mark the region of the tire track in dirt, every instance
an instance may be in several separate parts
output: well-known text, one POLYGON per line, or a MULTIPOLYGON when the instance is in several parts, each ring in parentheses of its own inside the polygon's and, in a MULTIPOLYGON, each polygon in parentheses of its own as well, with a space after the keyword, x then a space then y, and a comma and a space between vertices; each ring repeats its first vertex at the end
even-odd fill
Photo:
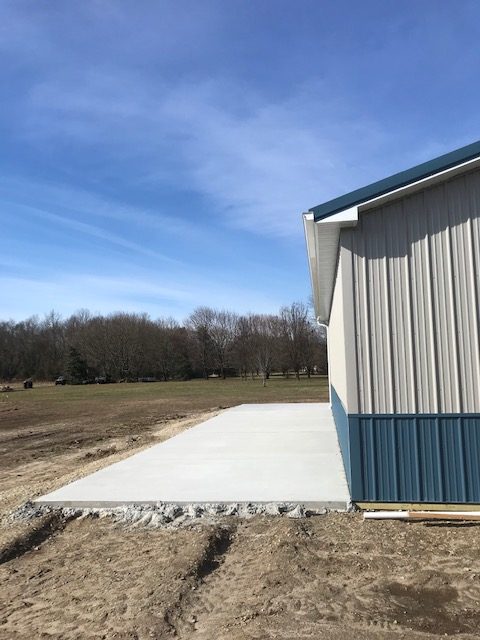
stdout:
POLYGON ((0 548, 0 565, 19 557, 39 546, 54 535, 63 531, 73 517, 68 518, 59 513, 53 512, 46 515, 40 518, 25 529, 21 533, 5 543, 0 548))
MULTIPOLYGON (((181 640, 195 638, 208 640, 233 637, 234 628, 253 618, 256 614, 245 604, 243 597, 256 590, 256 578, 258 577, 259 547, 255 540, 257 536, 249 531, 249 521, 239 521, 224 534, 224 539, 216 549, 211 562, 207 561, 198 574, 199 582, 194 591, 182 605, 175 623, 175 631, 181 640)), ((264 637, 269 637, 268 632, 264 637)))
POLYGON ((128 527, 114 523, 110 518, 77 518, 59 534, 52 537, 35 552, 18 555, 0 566, 0 582, 2 589, 0 600, 0 638, 29 640, 47 636, 53 640, 82 640, 87 637, 121 640, 142 640, 170 638, 176 635, 175 621, 204 577, 215 571, 221 555, 228 545, 229 530, 210 525, 170 529, 166 528, 150 529, 128 527))
POLYGON ((195 582, 188 591, 182 594, 176 606, 168 612, 166 618, 175 635, 179 638, 187 637, 191 632, 196 630, 195 626, 199 612, 207 612, 211 609, 208 599, 208 593, 212 583, 216 582, 217 574, 222 567, 228 554, 230 548, 234 541, 237 524, 232 522, 227 525, 219 525, 213 531, 201 557, 198 562, 192 569, 191 573, 195 582))

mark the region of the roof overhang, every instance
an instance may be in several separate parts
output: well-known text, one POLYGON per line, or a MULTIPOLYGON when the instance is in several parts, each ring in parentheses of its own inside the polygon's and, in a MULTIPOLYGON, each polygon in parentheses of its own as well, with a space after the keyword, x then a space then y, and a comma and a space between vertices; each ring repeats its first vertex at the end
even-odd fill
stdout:
POLYGON ((461 174, 480 167, 480 142, 478 142, 424 164, 363 188, 314 208, 303 214, 304 226, 315 310, 318 322, 328 325, 336 276, 340 233, 342 228, 356 225, 361 214, 369 210, 383 205, 389 202, 412 194, 461 174))
POLYGON ((358 207, 354 207, 334 215, 324 220, 315 221, 313 212, 308 212, 303 214, 304 225, 314 304, 317 320, 320 324, 328 324, 336 274, 340 231, 343 227, 354 226, 358 220, 358 207))

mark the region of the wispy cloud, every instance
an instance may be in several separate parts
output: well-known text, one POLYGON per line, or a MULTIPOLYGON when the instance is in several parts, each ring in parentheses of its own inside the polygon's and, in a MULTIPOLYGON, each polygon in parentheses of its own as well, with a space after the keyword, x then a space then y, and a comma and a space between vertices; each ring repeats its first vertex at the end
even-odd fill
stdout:
POLYGON ((81 274, 64 272, 60 274, 47 274, 37 278, 0 275, 0 318, 20 319, 36 314, 40 310, 56 309, 67 315, 75 312, 80 308, 88 308, 94 312, 109 313, 121 310, 135 312, 141 311, 149 313, 152 317, 173 316, 182 321, 196 307, 208 303, 219 308, 232 307, 232 297, 238 300, 235 309, 240 312, 255 310, 262 312, 275 312, 283 302, 282 298, 266 295, 252 287, 247 289, 220 281, 216 282, 194 275, 170 275, 164 279, 165 284, 158 283, 158 274, 143 272, 135 276, 123 277, 111 275, 81 274))
MULTIPOLYGON (((104 240, 111 244, 121 247, 130 251, 154 258, 173 264, 181 265, 181 262, 175 259, 132 241, 128 240, 123 237, 94 225, 62 216, 39 208, 11 203, 25 213, 56 224, 60 224, 74 231, 99 239, 104 240)), ((10 203, 5 202, 6 206, 10 203)))
POLYGON ((342 189, 348 180, 349 165, 340 160, 353 139, 366 148, 377 143, 383 134, 376 126, 326 97, 319 104, 319 96, 328 93, 320 86, 298 87, 296 93, 282 102, 269 102, 252 92, 242 92, 225 82, 181 83, 153 87, 123 72, 87 75, 75 85, 54 81, 37 85, 31 92, 30 134, 36 136, 67 136, 86 147, 100 140, 116 149, 121 145, 123 154, 142 158, 132 178, 153 182, 167 179, 181 186, 187 184, 210 201, 214 210, 229 224, 263 234, 291 235, 301 229, 299 212, 342 189))
POLYGON ((184 237, 189 236, 202 237, 203 229, 194 222, 181 216, 174 217, 163 213, 161 203, 158 208, 152 209, 131 206, 120 200, 114 200, 98 194, 93 190, 84 189, 66 184, 55 184, 11 176, 4 176, 0 186, 0 198, 3 203, 29 207, 33 201, 45 213, 74 215, 83 219, 104 219, 127 223, 150 230, 161 230, 163 234, 184 237))

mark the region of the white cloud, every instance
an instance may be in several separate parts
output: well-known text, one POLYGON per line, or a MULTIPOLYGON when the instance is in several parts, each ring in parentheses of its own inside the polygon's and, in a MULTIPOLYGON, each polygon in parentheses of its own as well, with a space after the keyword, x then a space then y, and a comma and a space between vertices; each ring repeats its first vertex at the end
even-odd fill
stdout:
MULTIPOLYGON (((181 265, 181 262, 157 251, 151 249, 129 240, 117 234, 94 225, 70 218, 65 217, 42 209, 29 206, 11 203, 21 211, 55 224, 59 224, 77 232, 103 240, 109 243, 136 253, 149 257, 155 258, 172 264, 181 265)), ((4 201, 4 204, 8 206, 9 203, 4 201)))
POLYGON ((131 159, 133 165, 130 180, 168 181, 181 187, 193 189, 206 197, 216 212, 222 215, 228 224, 264 234, 286 236, 301 232, 300 215, 301 211, 341 192, 352 180, 351 169, 341 158, 348 157, 353 145, 358 149, 377 144, 383 135, 374 126, 330 99, 321 85, 301 88, 287 100, 274 103, 252 93, 241 93, 238 88, 225 82, 181 83, 174 85, 151 86, 148 77, 143 80, 120 73, 99 72, 71 85, 59 80, 38 84, 31 93, 30 134, 42 139, 53 134, 74 138, 77 144, 104 146, 131 159))
MULTIPOLYGON (((161 202, 156 209, 131 206, 120 200, 116 201, 100 195, 93 190, 84 189, 65 184, 53 184, 45 182, 36 182, 29 179, 4 176, 0 185, 0 193, 1 201, 4 206, 11 205, 25 207, 38 215, 45 214, 74 216, 89 220, 96 219, 105 219, 130 224, 150 230, 161 230, 162 234, 207 241, 209 236, 195 221, 180 215, 174 216, 163 213, 161 202), (32 201, 36 206, 32 208, 32 201)), ((69 223, 67 218, 64 222, 69 223)))
POLYGON ((149 313, 153 317, 174 317, 182 321, 196 306, 208 305, 220 308, 228 308, 241 312, 255 311, 260 312, 275 312, 285 301, 252 288, 244 289, 232 283, 213 280, 207 276, 201 277, 194 273, 181 275, 170 273, 164 276, 161 284, 158 274, 144 271, 128 277, 120 277, 108 274, 99 276, 91 273, 76 274, 68 273, 45 275, 39 278, 25 277, 0 276, 0 318, 21 320, 42 310, 55 309, 67 316, 83 307, 102 314, 120 311, 149 313))

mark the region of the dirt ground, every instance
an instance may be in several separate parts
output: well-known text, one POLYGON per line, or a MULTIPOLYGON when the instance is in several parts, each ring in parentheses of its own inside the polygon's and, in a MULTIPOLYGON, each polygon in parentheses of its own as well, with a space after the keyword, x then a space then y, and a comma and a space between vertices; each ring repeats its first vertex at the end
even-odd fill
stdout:
MULTIPOLYGON (((224 518, 215 523, 195 523, 175 529, 130 528, 107 519, 84 518, 67 521, 53 514, 31 522, 12 523, 7 513, 25 501, 161 440, 168 438, 229 404, 226 387, 210 387, 204 396, 195 389, 188 404, 189 382, 177 395, 150 387, 148 391, 108 391, 111 397, 97 402, 84 388, 77 399, 39 390, 36 398, 19 393, 0 403, 0 639, 47 639, 117 638, 122 639, 181 638, 249 640, 319 638, 348 640, 374 638, 432 638, 442 636, 469 638, 480 636, 480 528, 475 524, 440 524, 362 521, 360 514, 331 514, 299 520, 282 517, 224 518)), ((296 381, 289 381, 292 399, 317 400, 324 389, 319 381, 295 393, 296 381)), ((231 404, 239 403, 234 391, 231 404)))

